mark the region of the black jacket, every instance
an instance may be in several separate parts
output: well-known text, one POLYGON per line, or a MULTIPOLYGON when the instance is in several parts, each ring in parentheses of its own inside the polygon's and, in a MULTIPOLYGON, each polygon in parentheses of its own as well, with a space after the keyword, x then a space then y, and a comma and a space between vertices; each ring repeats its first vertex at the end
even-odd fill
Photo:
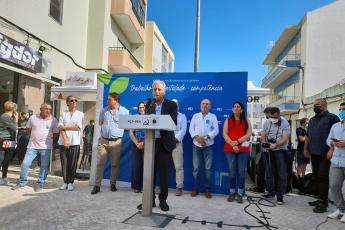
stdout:
MULTIPOLYGON (((176 144, 174 131, 167 131, 161 130, 160 132, 163 145, 166 151, 170 152, 174 149, 176 148, 176 144)), ((164 99, 162 106, 161 113, 161 115, 170 115, 175 124, 177 125, 177 107, 176 103, 170 100, 164 99)), ((149 110, 147 114, 155 114, 155 104, 149 108, 149 110)))

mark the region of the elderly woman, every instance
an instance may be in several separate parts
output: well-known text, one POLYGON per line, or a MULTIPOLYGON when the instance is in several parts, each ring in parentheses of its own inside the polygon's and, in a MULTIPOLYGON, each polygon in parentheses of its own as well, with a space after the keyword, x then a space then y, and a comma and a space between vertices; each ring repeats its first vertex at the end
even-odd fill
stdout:
MULTIPOLYGON (((130 130, 130 137, 133 143, 133 148, 132 163, 132 169, 131 186, 135 193, 137 193, 141 192, 143 184, 143 166, 144 144, 144 131, 142 130, 130 130)), ((138 111, 140 115, 144 115, 145 113, 145 104, 144 102, 140 102, 137 106, 138 111)))
POLYGON ((4 108, 5 112, 0 116, 0 163, 2 167, 2 179, 0 179, 0 183, 1 185, 5 184, 9 184, 11 182, 7 178, 7 173, 10 159, 11 160, 15 145, 15 139, 18 119, 18 115, 16 111, 16 104, 11 101, 6 101, 4 104, 4 108))

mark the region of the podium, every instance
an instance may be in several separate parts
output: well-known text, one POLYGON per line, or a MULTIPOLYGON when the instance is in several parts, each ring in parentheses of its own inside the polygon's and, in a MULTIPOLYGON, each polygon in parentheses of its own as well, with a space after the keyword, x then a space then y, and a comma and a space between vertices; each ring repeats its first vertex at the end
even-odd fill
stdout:
POLYGON ((151 226, 160 226, 165 223, 167 224, 166 216, 161 214, 156 214, 152 215, 153 192, 154 178, 153 179, 154 173, 155 145, 154 141, 155 135, 155 130, 161 130, 174 131, 176 128, 176 126, 170 115, 157 115, 153 114, 149 115, 119 115, 119 128, 127 130, 131 129, 136 130, 145 130, 144 151, 144 164, 143 185, 142 208, 141 216, 135 215, 125 221, 126 222, 132 224, 151 226))

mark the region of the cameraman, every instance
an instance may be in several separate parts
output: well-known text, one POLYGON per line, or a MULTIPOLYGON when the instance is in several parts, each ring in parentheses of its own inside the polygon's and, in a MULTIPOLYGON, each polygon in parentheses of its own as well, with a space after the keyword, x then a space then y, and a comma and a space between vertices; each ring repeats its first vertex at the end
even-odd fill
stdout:
POLYGON ((285 156, 287 152, 288 148, 288 142, 290 134, 290 126, 286 119, 280 117, 280 112, 279 108, 275 107, 271 107, 268 113, 268 120, 264 123, 263 127, 263 131, 261 133, 262 148, 264 159, 266 171, 265 176, 266 181, 266 185, 268 193, 263 196, 266 198, 273 198, 276 194, 277 198, 277 204, 281 205, 284 203, 283 196, 286 190, 287 182, 285 156), (278 182, 277 186, 276 187, 275 182, 278 182))

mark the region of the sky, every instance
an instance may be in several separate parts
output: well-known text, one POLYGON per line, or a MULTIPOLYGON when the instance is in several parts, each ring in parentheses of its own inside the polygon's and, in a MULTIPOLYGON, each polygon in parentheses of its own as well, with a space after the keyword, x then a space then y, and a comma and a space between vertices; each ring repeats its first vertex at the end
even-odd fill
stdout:
MULTIPOLYGON (((199 72, 221 72, 244 71, 248 71, 248 80, 254 81, 257 86, 261 86, 261 81, 265 76, 267 72, 267 66, 261 64, 271 48, 270 45, 271 41, 276 41, 286 26, 297 25, 306 13, 333 2, 336 0, 201 0, 200 27, 199 68, 199 72)), ((196 0, 148 0, 147 11, 147 21, 155 21, 175 55, 175 72, 193 72, 194 66, 194 51, 196 15, 196 0)))

